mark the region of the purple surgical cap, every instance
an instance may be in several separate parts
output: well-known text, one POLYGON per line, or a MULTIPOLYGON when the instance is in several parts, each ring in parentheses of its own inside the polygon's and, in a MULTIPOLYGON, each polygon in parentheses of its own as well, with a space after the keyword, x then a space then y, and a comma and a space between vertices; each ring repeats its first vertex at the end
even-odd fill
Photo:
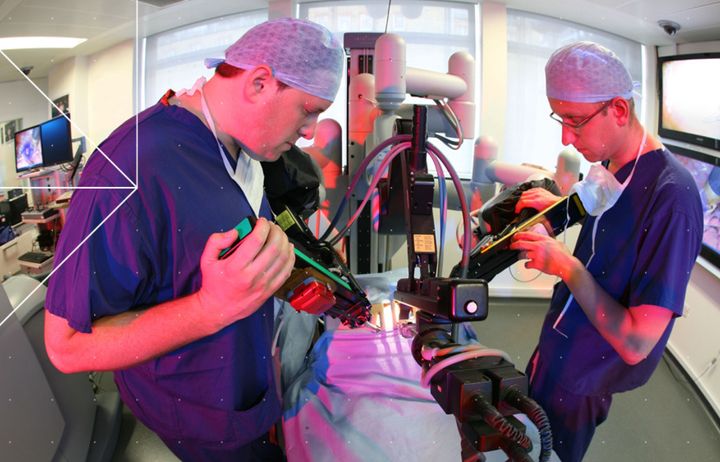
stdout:
POLYGON ((571 102, 591 103, 608 101, 615 97, 620 97, 627 99, 632 97, 634 84, 629 73, 615 53, 608 49, 593 42, 583 41, 564 46, 553 53, 545 66, 547 97, 559 100, 571 102))
POLYGON ((327 29, 320 25, 309 21, 289 18, 282 18, 265 22, 253 27, 225 51, 225 59, 205 59, 206 67, 216 67, 223 62, 242 69, 251 69, 264 64, 270 67, 275 78, 289 86, 329 101, 333 101, 339 87, 342 70, 343 51, 339 43, 327 29))

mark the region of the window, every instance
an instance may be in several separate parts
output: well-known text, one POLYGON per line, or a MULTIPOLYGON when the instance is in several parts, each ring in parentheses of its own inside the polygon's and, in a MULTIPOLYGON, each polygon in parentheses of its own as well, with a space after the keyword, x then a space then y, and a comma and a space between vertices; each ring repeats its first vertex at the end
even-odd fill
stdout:
POLYGON ((201 76, 209 77, 213 74, 213 69, 208 69, 203 65, 204 58, 222 58, 227 47, 233 43, 248 30, 268 18, 266 9, 217 18, 149 36, 146 40, 144 62, 144 84, 142 96, 143 109, 155 104, 168 89, 178 90, 191 87, 195 80, 201 76))
MULTIPOLYGON (((322 24, 335 34, 342 44, 344 32, 382 32, 387 31, 403 36, 407 45, 407 66, 445 73, 449 57, 456 51, 466 51, 475 56, 476 52, 477 13, 475 4, 433 1, 396 0, 392 2, 388 18, 388 0, 369 0, 361 1, 343 1, 300 3, 298 16, 322 24)), ((467 179, 471 176, 473 157, 473 141, 466 139, 460 151, 453 151, 437 140, 432 140, 449 158, 460 176, 467 179)), ((343 78, 335 103, 322 116, 332 118, 343 125, 343 137, 346 130, 345 124, 347 107, 347 84, 343 78)), ((476 70, 476 125, 479 118, 479 74, 476 70)), ((434 169, 430 161, 429 168, 434 169)))
MULTIPOLYGON (((572 42, 584 40, 594 41, 614 51, 630 71, 633 81, 643 82, 643 45, 630 40, 573 23, 552 18, 508 9, 508 25, 507 29, 508 51, 507 87, 508 91, 506 129, 503 160, 512 163, 530 162, 555 171, 557 155, 564 147, 561 142, 561 127, 548 117, 550 110, 545 93, 544 67, 551 54, 557 49, 572 42)), ((635 98, 636 111, 643 107, 642 98, 636 93, 635 98)), ((587 172, 588 164, 583 160, 582 171, 587 172)), ((639 94, 643 93, 642 89, 637 89, 639 94)))

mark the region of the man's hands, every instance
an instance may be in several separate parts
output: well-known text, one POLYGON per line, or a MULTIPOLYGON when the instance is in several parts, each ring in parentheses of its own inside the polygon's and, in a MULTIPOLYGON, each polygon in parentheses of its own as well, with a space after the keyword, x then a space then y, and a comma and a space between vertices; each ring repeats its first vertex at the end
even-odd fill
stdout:
POLYGON ((224 259, 219 259, 219 255, 222 250, 232 244, 237 237, 237 231, 233 230, 223 233, 215 233, 210 236, 201 257, 200 266, 202 277, 202 286, 195 296, 208 317, 218 330, 255 312, 288 278, 295 262, 293 247, 284 232, 276 225, 263 218, 259 218, 250 234, 246 236, 231 255, 224 259))
POLYGON ((561 197, 555 195, 543 188, 532 188, 522 193, 515 207, 515 213, 518 214, 525 208, 532 208, 538 211, 543 211, 543 210, 559 201, 561 197))
POLYGON ((524 266, 527 268, 537 269, 547 274, 558 276, 567 282, 567 280, 577 268, 583 266, 578 259, 574 257, 563 243, 549 236, 530 231, 516 233, 513 238, 510 248, 516 250, 520 250, 520 259, 528 259, 524 266))

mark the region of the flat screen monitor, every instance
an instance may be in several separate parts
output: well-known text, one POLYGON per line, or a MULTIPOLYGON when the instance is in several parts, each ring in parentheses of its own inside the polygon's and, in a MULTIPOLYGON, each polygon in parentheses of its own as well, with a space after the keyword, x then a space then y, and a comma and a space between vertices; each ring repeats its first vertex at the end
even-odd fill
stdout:
POLYGON ((704 215, 703 241, 700 255, 720 269, 720 158, 703 153, 666 144, 666 146, 687 169, 693 177, 700 193, 704 215))
POLYGON ((720 53, 705 53, 699 54, 664 57, 658 59, 658 80, 660 105, 658 133, 665 138, 677 140, 714 149, 720 149, 720 77, 720 53))
POLYGON ((24 129, 15 133, 15 150, 16 170, 18 173, 42 166, 43 162, 41 134, 41 127, 40 125, 24 129))
POLYGON ((21 195, 7 200, 0 201, 0 215, 4 215, 9 225, 14 226, 20 223, 22 220, 21 214, 28 209, 28 201, 26 193, 21 195))
POLYGON ((69 119, 62 115, 41 124, 42 163, 44 167, 49 167, 73 161, 71 130, 69 119))

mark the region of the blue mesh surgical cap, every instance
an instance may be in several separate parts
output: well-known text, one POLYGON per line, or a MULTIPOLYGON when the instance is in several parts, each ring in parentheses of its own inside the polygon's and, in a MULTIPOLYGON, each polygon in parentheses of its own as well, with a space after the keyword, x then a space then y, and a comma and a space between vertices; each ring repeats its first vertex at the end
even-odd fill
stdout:
POLYGON ((615 97, 620 97, 627 99, 632 97, 634 85, 629 73, 615 53, 608 49, 593 42, 583 41, 564 46, 553 53, 549 59, 545 67, 547 97, 559 100, 571 102, 591 103, 608 101, 615 97))
POLYGON ((262 65, 268 65, 272 70, 274 77, 289 86, 329 101, 334 99, 339 87, 342 70, 343 51, 339 43, 327 29, 320 25, 309 21, 289 18, 282 18, 265 22, 255 26, 248 31, 225 51, 225 59, 205 59, 206 67, 216 67, 224 62, 230 65, 247 70, 262 65))

